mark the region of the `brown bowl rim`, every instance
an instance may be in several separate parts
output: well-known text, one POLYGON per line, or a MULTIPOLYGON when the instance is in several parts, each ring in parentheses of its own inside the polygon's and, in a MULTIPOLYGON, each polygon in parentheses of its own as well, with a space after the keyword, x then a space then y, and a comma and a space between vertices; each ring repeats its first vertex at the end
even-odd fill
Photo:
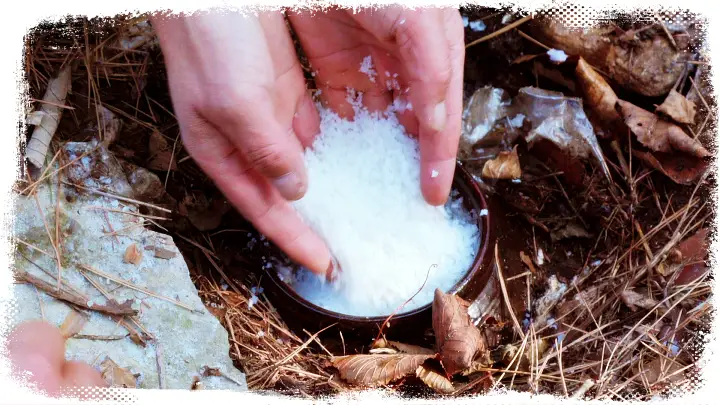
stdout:
MULTIPOLYGON (((274 284, 287 296, 297 304, 321 316, 340 321, 363 324, 380 323, 384 322, 390 315, 378 316, 359 316, 343 314, 325 309, 305 299, 278 277, 277 272, 271 269, 266 272, 274 284)), ((487 215, 479 216, 481 239, 472 265, 463 278, 445 293, 456 294, 462 291, 476 276, 483 267, 483 261, 488 251, 491 234, 490 219, 489 209, 487 215)), ((456 166, 454 181, 462 181, 470 190, 474 201, 479 202, 477 209, 488 209, 488 205, 484 195, 471 175, 459 162, 456 166)), ((400 320, 413 317, 430 309, 433 303, 431 302, 413 310, 392 315, 393 319, 400 320)), ((489 277, 485 277, 482 281, 486 283, 489 277)))

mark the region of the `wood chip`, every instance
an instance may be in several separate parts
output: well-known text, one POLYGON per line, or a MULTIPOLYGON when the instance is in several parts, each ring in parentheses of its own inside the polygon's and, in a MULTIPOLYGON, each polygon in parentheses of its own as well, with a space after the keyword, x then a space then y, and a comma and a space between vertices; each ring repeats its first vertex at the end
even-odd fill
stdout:
POLYGON ((153 249, 155 258, 159 258, 168 260, 174 258, 176 255, 176 253, 170 250, 158 247, 154 247, 153 249))
POLYGON ((126 249, 123 260, 125 263, 132 264, 136 266, 140 264, 143 256, 142 251, 138 248, 137 244, 134 243, 130 245, 126 249))

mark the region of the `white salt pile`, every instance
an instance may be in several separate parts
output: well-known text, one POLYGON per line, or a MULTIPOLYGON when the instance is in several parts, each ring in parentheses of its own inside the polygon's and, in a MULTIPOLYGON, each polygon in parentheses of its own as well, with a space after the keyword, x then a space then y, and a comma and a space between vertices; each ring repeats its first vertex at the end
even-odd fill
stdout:
POLYGON ((479 242, 478 227, 471 214, 464 209, 461 198, 454 195, 444 207, 434 207, 426 203, 420 190, 420 161, 417 141, 408 137, 394 115, 385 116, 358 110, 353 122, 342 119, 330 111, 321 109, 321 133, 305 156, 309 179, 307 195, 293 204, 302 217, 327 243, 341 270, 337 280, 331 284, 305 270, 299 272, 292 282, 295 291, 314 304, 335 312, 355 316, 388 316, 418 291, 427 277, 427 281, 422 291, 399 312, 406 312, 432 302, 434 289, 450 290, 466 273, 472 264, 479 242))

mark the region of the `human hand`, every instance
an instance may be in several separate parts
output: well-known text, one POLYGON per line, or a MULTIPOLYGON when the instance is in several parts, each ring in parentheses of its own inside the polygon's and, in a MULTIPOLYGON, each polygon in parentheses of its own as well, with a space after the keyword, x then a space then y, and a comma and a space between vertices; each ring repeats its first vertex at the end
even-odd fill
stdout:
POLYGON ((73 361, 66 361, 65 356, 65 341, 58 328, 42 321, 31 321, 19 325, 11 332, 6 342, 7 353, 11 362, 13 374, 18 378, 28 377, 29 382, 33 383, 38 389, 51 396, 59 396, 65 389, 81 387, 105 387, 106 385, 99 372, 85 363, 73 361))
POLYGON ((175 17, 155 16, 153 21, 165 58, 173 104, 180 125, 183 142, 189 153, 239 211, 261 232, 293 259, 316 273, 324 274, 331 268, 330 253, 324 242, 304 223, 288 201, 302 198, 308 185, 302 154, 319 130, 319 116, 305 85, 303 74, 283 17, 279 12, 261 13, 254 17, 228 12, 175 17))
POLYGON ((464 59, 464 32, 460 12, 455 9, 429 9, 412 10, 400 7, 386 7, 373 10, 367 9, 356 12, 335 8, 326 12, 288 11, 289 19, 316 74, 315 79, 324 102, 340 115, 352 118, 352 106, 346 101, 348 87, 363 93, 363 103, 371 111, 384 110, 397 98, 411 101, 412 110, 397 115, 407 131, 419 137, 421 161, 421 184, 424 197, 432 205, 443 205, 447 200, 452 183, 461 128, 462 98, 462 79, 464 59), (358 69, 366 56, 371 56, 376 75, 373 79, 358 69))

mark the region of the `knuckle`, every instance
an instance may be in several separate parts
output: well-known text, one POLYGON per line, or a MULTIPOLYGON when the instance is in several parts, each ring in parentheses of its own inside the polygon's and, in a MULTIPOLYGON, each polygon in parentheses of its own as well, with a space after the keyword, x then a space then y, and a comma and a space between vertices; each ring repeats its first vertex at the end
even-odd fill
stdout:
POLYGON ((257 170, 273 177, 280 176, 287 173, 289 169, 284 155, 278 146, 274 144, 261 144, 259 145, 253 145, 246 150, 245 154, 249 164, 257 170))

